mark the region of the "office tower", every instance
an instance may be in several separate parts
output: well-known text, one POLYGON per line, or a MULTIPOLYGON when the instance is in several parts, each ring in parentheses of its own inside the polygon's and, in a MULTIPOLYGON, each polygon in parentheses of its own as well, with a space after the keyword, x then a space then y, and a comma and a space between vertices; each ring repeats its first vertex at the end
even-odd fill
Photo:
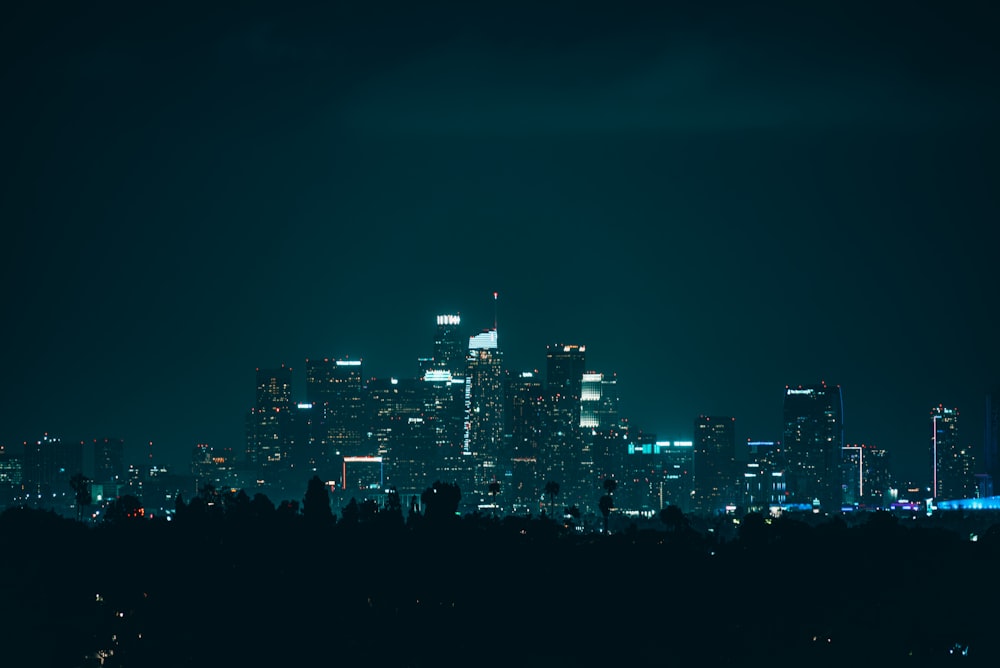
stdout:
POLYGON ((873 509, 887 508, 888 491, 890 487, 888 467, 888 456, 885 450, 872 445, 860 444, 850 444, 843 447, 844 481, 844 503, 855 507, 873 509))
POLYGON ((323 420, 326 426, 325 447, 332 461, 339 466, 338 457, 373 455, 366 443, 365 406, 365 388, 363 380, 361 360, 343 359, 336 360, 324 359, 306 359, 306 401, 316 407, 322 407, 324 414, 323 420))
POLYGON ((306 488, 308 481, 315 475, 326 481, 333 480, 339 472, 339 461, 335 464, 331 462, 327 447, 327 438, 326 412, 323 406, 305 402, 298 402, 293 404, 290 410, 290 421, 289 430, 290 436, 287 479, 292 490, 306 488))
POLYGON ((596 480, 590 480, 585 474, 581 466, 582 462, 589 458, 583 454, 584 445, 583 434, 580 427, 582 386, 586 365, 586 346, 574 344, 553 344, 546 347, 546 396, 549 414, 548 427, 542 458, 542 469, 546 482, 551 480, 560 484, 564 505, 577 505, 583 509, 594 508, 601 493, 596 480))
MULTIPOLYGON (((423 416, 428 427, 433 446, 430 456, 429 475, 431 485, 437 480, 458 486, 463 493, 472 489, 472 469, 469 459, 465 455, 466 411, 466 381, 464 372, 460 377, 453 377, 450 371, 441 369, 425 372, 422 381, 425 387, 423 416)), ((430 485, 416 491, 421 492, 430 485)))
POLYGON ((214 448, 206 443, 196 444, 192 451, 191 464, 191 474, 194 478, 194 491, 201 490, 209 486, 220 492, 229 489, 241 489, 245 487, 244 482, 239 476, 239 468, 232 452, 214 448))
POLYGON ((689 512, 692 496, 694 455, 693 441, 687 440, 662 441, 652 434, 640 434, 626 445, 623 471, 619 479, 621 483, 615 495, 618 507, 633 511, 655 513, 669 505, 675 505, 685 512, 689 512))
POLYGON ((581 384, 581 411, 580 426, 585 429, 604 429, 616 425, 618 417, 618 407, 619 399, 616 375, 606 377, 603 373, 589 372, 583 374, 581 384))
POLYGON ((276 484, 281 470, 285 465, 290 446, 289 427, 290 409, 292 405, 292 369, 283 365, 277 368, 257 368, 256 373, 256 401, 248 416, 247 423, 247 461, 259 473, 259 479, 266 485, 276 484))
POLYGON ((993 495, 993 490, 1000 486, 1000 389, 996 389, 986 394, 985 409, 985 418, 983 471, 986 477, 984 486, 988 491, 988 495, 993 495))
POLYGON ((735 418, 718 416, 700 416, 694 421, 693 460, 694 473, 693 478, 693 511, 704 514, 718 514, 725 511, 726 506, 733 503, 735 499, 734 481, 735 447, 735 418))
POLYGON ((742 480, 737 475, 737 483, 741 486, 742 497, 737 501, 743 512, 752 512, 771 513, 787 505, 786 466, 786 458, 781 441, 768 441, 748 439, 743 463, 737 462, 737 468, 742 470, 742 480))
POLYGON ((434 441, 433 422, 424 415, 429 387, 422 379, 404 379, 389 378, 371 380, 368 385, 369 423, 376 456, 383 457, 384 485, 394 487, 402 498, 419 494, 434 483, 434 441))
POLYGON ((124 443, 122 439, 106 438, 102 439, 95 439, 93 443, 93 480, 97 482, 123 482, 125 472, 124 449, 124 443))
POLYGON ((4 506, 17 503, 21 498, 21 491, 23 471, 23 452, 0 444, 0 503, 4 506))
POLYGON ((501 493, 510 503, 512 513, 540 513, 544 481, 540 481, 539 457, 546 431, 546 405, 543 385, 540 374, 536 371, 526 371, 508 379, 506 388, 505 423, 505 441, 508 445, 509 455, 505 461, 504 483, 501 493))
POLYGON ((41 508, 51 508, 64 511, 76 502, 69 480, 74 475, 82 473, 83 445, 81 441, 64 441, 46 434, 38 441, 24 443, 22 458, 22 481, 28 505, 41 508))
POLYGON ((974 472, 974 459, 972 449, 961 444, 959 436, 959 411, 954 408, 946 408, 940 404, 931 410, 932 434, 930 448, 932 463, 932 491, 934 500, 953 500, 974 498, 976 490, 976 482, 974 472))
POLYGON ((461 335, 461 319, 459 314, 452 314, 448 315, 438 315, 433 345, 433 367, 440 370, 448 370, 455 378, 464 376, 466 369, 467 345, 469 340, 461 335))
POLYGON ((496 480, 496 465, 501 456, 502 441, 504 432, 503 409, 504 394, 501 355, 498 345, 497 329, 485 330, 469 339, 467 359, 466 384, 466 422, 464 455, 470 458, 474 469, 473 488, 467 497, 463 489, 463 501, 474 502, 476 496, 485 497, 489 483, 496 480))
POLYGON ((789 500, 792 504, 809 504, 825 512, 840 513, 842 500, 842 449, 844 445, 843 426, 843 406, 841 388, 822 383, 814 385, 793 387, 786 386, 784 400, 784 432, 783 441, 786 454, 789 500))

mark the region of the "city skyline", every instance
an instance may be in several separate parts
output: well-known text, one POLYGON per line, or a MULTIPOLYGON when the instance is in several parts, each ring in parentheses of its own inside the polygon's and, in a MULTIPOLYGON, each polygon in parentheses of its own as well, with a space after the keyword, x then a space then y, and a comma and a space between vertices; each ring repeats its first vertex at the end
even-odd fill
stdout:
POLYGON ((1000 385, 995 319, 1000 215, 996 7, 975 2, 930 7, 898 2, 810 8, 781 2, 684 7, 591 3, 486 7, 284 3, 279 7, 207 8, 181 3, 154 10, 113 2, 96 7, 15 3, 0 31, 1 110, 2 328, 8 351, 0 444, 14 445, 50 434, 66 439, 124 438, 131 459, 152 444, 157 457, 183 467, 196 443, 240 445, 257 367, 291 366, 302 397, 306 358, 363 358, 367 377, 411 376, 432 348, 435 315, 459 312, 470 336, 496 321, 505 364, 512 370, 544 369, 545 346, 557 342, 587 345, 588 368, 617 375, 623 416, 662 439, 688 438, 698 415, 733 415, 738 441, 781 439, 784 387, 826 382, 843 388, 845 442, 883 447, 902 478, 930 472, 931 413, 937 405, 960 410, 960 438, 982 455, 986 394, 1000 385))

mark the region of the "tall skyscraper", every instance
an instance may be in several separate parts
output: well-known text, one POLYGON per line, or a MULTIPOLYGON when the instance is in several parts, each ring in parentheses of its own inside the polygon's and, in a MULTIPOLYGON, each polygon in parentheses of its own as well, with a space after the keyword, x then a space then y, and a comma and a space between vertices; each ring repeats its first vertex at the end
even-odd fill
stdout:
POLYGON ((505 439, 509 444, 509 458, 506 462, 505 487, 501 491, 510 502, 515 513, 522 511, 536 513, 541 511, 541 501, 544 482, 540 480, 539 458, 546 429, 546 408, 543 383, 538 371, 526 371, 508 379, 505 412, 505 439))
POLYGON ((453 377, 463 377, 466 371, 466 359, 468 347, 468 341, 461 333, 461 319, 459 314, 437 315, 433 351, 433 368, 450 371, 453 377))
POLYGON ((109 438, 93 440, 93 480, 99 482, 123 482, 125 472, 124 443, 123 439, 109 438))
POLYGON ((736 496, 734 487, 735 475, 735 418, 720 416, 699 416, 694 423, 693 454, 693 510, 705 514, 717 514, 725 511, 726 504, 734 503, 736 496))
POLYGON ((617 425, 619 397, 617 387, 617 379, 613 373, 609 378, 602 373, 590 372, 583 374, 581 385, 581 411, 580 426, 584 428, 597 429, 605 429, 617 425))
POLYGON ((63 507, 70 499, 72 492, 69 481, 72 476, 82 472, 83 450, 81 441, 64 441, 46 434, 43 438, 37 441, 24 443, 22 463, 22 480, 27 501, 30 506, 45 508, 63 507))
POLYGON ((546 352, 546 397, 549 414, 548 427, 542 457, 542 469, 546 482, 551 481, 559 483, 561 487, 560 495, 566 505, 577 505, 584 509, 595 506, 600 495, 596 480, 588 480, 580 464, 588 458, 583 452, 584 443, 583 431, 580 427, 583 378, 586 371, 586 346, 576 344, 550 344, 546 352))
POLYGON ((934 500, 953 500, 973 498, 976 492, 976 486, 973 451, 970 447, 961 445, 959 434, 959 411, 954 408, 945 408, 942 404, 930 410, 932 429, 930 448, 932 464, 932 488, 934 500))
POLYGON ((322 407, 324 414, 323 420, 326 426, 325 448, 334 464, 338 464, 338 458, 344 456, 361 456, 374 455, 366 445, 366 415, 362 360, 345 358, 336 360, 324 358, 306 360, 306 401, 316 407, 322 407))
POLYGON ((472 502, 476 495, 486 496, 489 483, 497 479, 496 468, 501 452, 504 428, 503 415, 504 392, 501 352, 498 347, 497 329, 492 328, 470 337, 467 356, 465 455, 471 458, 474 470, 473 479, 474 490, 470 490, 468 501, 472 502))
POLYGON ((984 439, 983 468, 987 478, 986 482, 987 488, 993 490, 1000 489, 1000 389, 996 389, 986 394, 985 409, 985 420, 984 439))
POLYGON ((817 385, 786 387, 784 399, 784 446, 786 450, 789 502, 799 504, 812 504, 825 512, 840 513, 842 503, 842 458, 844 442, 842 393, 840 386, 828 386, 824 381, 817 385))
POLYGON ((888 467, 888 456, 885 450, 872 445, 860 444, 844 445, 844 476, 845 504, 872 509, 878 509, 887 507, 887 497, 890 486, 888 467))
POLYGON ((292 403, 292 368, 283 365, 278 368, 257 368, 256 373, 256 401, 247 418, 247 461, 257 472, 264 485, 276 484, 289 454, 290 440, 289 420, 292 403))

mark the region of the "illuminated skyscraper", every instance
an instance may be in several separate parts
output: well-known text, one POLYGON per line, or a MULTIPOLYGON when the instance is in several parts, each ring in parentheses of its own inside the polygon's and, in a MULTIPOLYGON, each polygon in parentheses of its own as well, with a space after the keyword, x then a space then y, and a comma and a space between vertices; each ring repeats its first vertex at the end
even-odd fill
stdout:
POLYGON ((959 413, 957 409, 949 408, 939 405, 931 410, 932 431, 930 448, 932 463, 932 488, 934 500, 953 500, 973 498, 976 492, 976 484, 974 472, 974 460, 972 448, 962 445, 959 439, 959 413))
POLYGON ((35 507, 48 508, 64 507, 69 501, 72 493, 69 481, 72 476, 82 472, 82 441, 64 441, 46 434, 41 440, 24 443, 23 458, 22 479, 28 504, 35 507))
POLYGON ((469 340, 462 336, 460 326, 461 322, 460 315, 456 314, 437 316, 437 324, 434 338, 433 359, 433 368, 450 371, 454 378, 463 377, 466 372, 466 360, 469 340))
POLYGON ((578 505, 583 509, 596 506, 596 500, 599 496, 597 482, 588 478, 580 465, 590 457, 583 453, 584 444, 583 431, 580 427, 582 386, 586 365, 586 346, 574 344, 552 344, 547 347, 546 358, 546 396, 549 416, 547 433, 542 454, 543 474, 547 481, 559 482, 564 505, 578 505))
POLYGON ((983 468, 987 477, 986 484, 989 495, 993 495, 993 490, 1000 489, 1000 388, 986 394, 985 410, 984 451, 983 468))
POLYGON ((464 455, 471 458, 474 467, 473 482, 475 489, 470 491, 468 501, 472 501, 475 495, 486 495, 488 484, 496 479, 496 466, 501 454, 503 434, 503 382, 501 352, 498 347, 497 329, 493 328, 471 337, 468 345, 466 395, 466 413, 464 455))
POLYGON ((842 395, 840 386, 829 386, 824 382, 817 385, 786 387, 784 401, 784 447, 786 451, 789 501, 796 504, 813 504, 826 512, 840 513, 842 503, 842 457, 844 444, 842 395))
POLYGON ((323 408, 326 428, 325 447, 333 463, 337 465, 337 458, 343 456, 355 456, 374 455, 367 446, 365 435, 366 429, 365 389, 363 380, 361 360, 343 359, 336 360, 324 359, 306 359, 306 387, 307 403, 323 408))
POLYGON ((506 438, 509 442, 510 456, 505 464, 509 474, 504 476, 506 484, 502 492, 511 503, 515 512, 522 510, 535 513, 540 512, 543 486, 544 482, 539 479, 540 474, 538 463, 545 433, 546 411, 544 390, 540 375, 537 371, 520 372, 507 382, 507 401, 505 409, 506 438))
POLYGON ((430 386, 420 379, 403 379, 389 378, 371 380, 368 387, 369 425, 375 444, 375 455, 383 458, 384 483, 395 488, 402 498, 418 495, 434 482, 434 422, 426 417, 425 410, 430 386))
POLYGON ((607 378, 603 373, 589 372, 583 374, 581 385, 581 410, 580 427, 601 430, 617 425, 619 398, 617 388, 617 380, 614 374, 607 378))
POLYGON ((888 468, 888 457, 885 450, 871 445, 857 444, 844 446, 844 476, 845 504, 872 509, 886 508, 888 504, 888 491, 890 487, 888 468))
POLYGON ((725 506, 734 502, 736 495, 734 487, 735 475, 735 417, 699 416, 694 422, 693 456, 693 509, 697 512, 708 514, 717 514, 725 511, 725 506))
POLYGON ((276 483, 281 469, 285 466, 290 446, 289 420, 292 403, 292 369, 283 365, 278 368, 256 369, 256 401, 248 416, 247 423, 247 461, 259 471, 259 479, 268 485, 276 483))
POLYGON ((125 469, 124 450, 124 443, 123 439, 105 438, 93 441, 93 463, 94 469, 93 480, 99 482, 120 482, 124 480, 125 469))

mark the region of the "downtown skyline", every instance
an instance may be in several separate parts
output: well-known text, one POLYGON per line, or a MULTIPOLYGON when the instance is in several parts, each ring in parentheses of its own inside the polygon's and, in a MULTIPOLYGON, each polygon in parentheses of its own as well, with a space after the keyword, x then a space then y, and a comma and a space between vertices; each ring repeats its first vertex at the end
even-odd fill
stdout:
POLYGON ((0 29, 0 218, 6 225, 0 256, 2 332, 6 345, 0 443, 9 446, 50 434, 66 439, 124 438, 130 461, 143 458, 150 440, 158 460, 184 468, 195 443, 240 446, 257 367, 291 366, 300 398, 305 358, 362 358, 366 377, 411 376, 430 350, 436 314, 459 312, 470 336, 494 323, 493 291, 499 292, 496 319, 507 369, 543 369, 546 344, 586 344, 589 368, 618 375, 622 413, 637 427, 664 439, 683 438, 701 413, 736 417, 737 439, 780 439, 783 388, 825 381, 843 388, 845 441, 885 447, 899 477, 918 479, 929 472, 930 410, 939 404, 960 410, 961 439, 982 453, 985 395, 1000 385, 1000 348, 996 344, 1000 92, 995 83, 1000 16, 992 3, 859 3, 820 7, 778 1, 667 7, 639 2, 488 6, 297 2, 209 8, 183 2, 164 7, 15 2, 0 29))
MULTIPOLYGON (((187 444, 175 444, 143 436, 138 439, 113 430, 109 433, 90 433, 84 419, 73 434, 43 427, 37 436, 22 439, 32 443, 46 434, 52 437, 87 442, 108 437, 125 439, 127 463, 138 463, 152 456, 155 462, 185 474, 189 473, 191 450, 201 442, 215 448, 232 448, 234 452, 242 452, 246 440, 245 424, 246 412, 253 404, 255 371, 284 366, 292 371, 292 399, 296 402, 306 402, 306 360, 323 358, 360 361, 364 380, 420 378, 419 359, 431 357, 435 317, 447 314, 459 315, 461 322, 459 329, 467 339, 496 326, 504 373, 511 378, 529 370, 545 380, 545 349, 548 344, 580 345, 586 348, 587 372, 596 372, 615 377, 620 398, 620 415, 628 421, 632 429, 656 436, 658 440, 691 440, 698 416, 722 416, 735 418, 737 450, 743 450, 747 441, 783 441, 782 407, 786 388, 824 383, 841 386, 845 407, 845 445, 863 444, 888 450, 891 469, 898 483, 928 484, 930 479, 930 428, 933 405, 909 424, 886 430, 881 423, 868 422, 872 434, 890 434, 897 431, 926 435, 924 439, 914 438, 911 449, 901 441, 880 442, 852 425, 851 415, 878 415, 879 406, 852 406, 852 389, 827 378, 796 379, 768 392, 760 386, 758 392, 749 391, 741 403, 734 401, 732 406, 743 406, 744 410, 699 410, 679 415, 653 397, 642 397, 615 369, 613 353, 596 351, 586 343, 572 338, 558 339, 542 345, 529 364, 519 364, 509 356, 511 350, 520 351, 523 358, 526 345, 507 345, 501 318, 503 300, 494 292, 483 300, 493 307, 493 321, 476 328, 458 308, 426 318, 424 345, 420 350, 419 337, 402 327, 395 330, 414 350, 407 368, 394 373, 387 369, 387 365, 364 355, 346 353, 302 356, 296 360, 271 356, 268 362, 240 374, 246 385, 238 393, 245 406, 236 415, 218 416, 217 422, 204 428, 214 438, 200 438, 187 444), (662 406, 638 417, 630 407, 633 402, 646 406, 662 406), (758 405, 757 413, 746 409, 758 405)), ((982 468, 983 430, 985 413, 980 405, 977 424, 971 422, 976 409, 944 404, 959 411, 960 441, 975 450, 978 473, 982 468)), ((709 405, 714 400, 710 397, 688 397, 687 406, 709 405)), ((233 397, 218 397, 217 405, 233 405, 233 397)), ((139 433, 157 433, 156 427, 148 426, 139 433)), ((2 445, 10 446, 21 443, 7 440, 2 445)), ((664 396, 672 395, 671 388, 665 388, 664 396)), ((180 425, 191 432, 196 426, 180 425)))

